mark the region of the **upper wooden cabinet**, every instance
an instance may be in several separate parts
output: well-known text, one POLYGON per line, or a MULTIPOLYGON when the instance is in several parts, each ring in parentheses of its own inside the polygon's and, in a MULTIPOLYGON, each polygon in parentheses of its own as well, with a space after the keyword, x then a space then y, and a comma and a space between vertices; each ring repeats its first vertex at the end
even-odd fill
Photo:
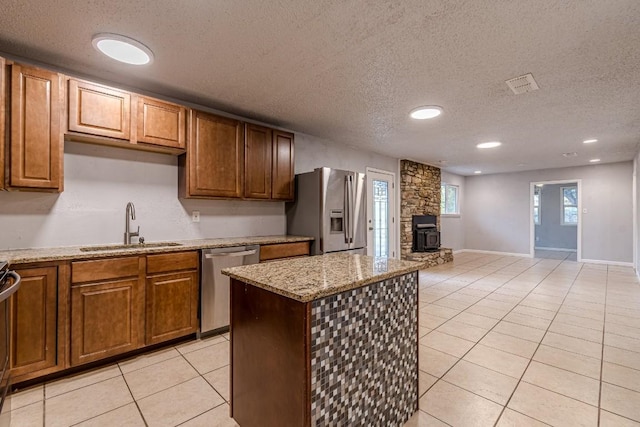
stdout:
POLYGON ((272 164, 272 139, 273 131, 265 127, 252 124, 245 124, 245 168, 244 191, 244 197, 248 198, 267 199, 271 198, 272 164))
POLYGON ((129 140, 130 136, 130 119, 131 97, 129 93, 104 86, 74 79, 70 79, 68 84, 69 88, 68 101, 68 130, 72 132, 129 140))
POLYGON ((62 77, 56 73, 18 64, 10 64, 10 104, 11 108, 9 153, 10 161, 8 187, 13 188, 52 190, 62 191, 63 134, 61 130, 62 90, 62 77))
POLYGON ((272 199, 277 200, 294 200, 294 135, 291 133, 274 130, 273 135, 272 173, 272 199))
POLYGON ((181 157, 179 161, 180 169, 179 180, 180 197, 189 198, 239 198, 243 196, 244 153, 243 127, 241 121, 192 110, 190 122, 190 136, 186 155, 181 157))
POLYGON ((134 94, 102 85, 74 79, 68 79, 68 122, 67 129, 72 139, 89 142, 119 146, 125 148, 133 148, 174 153, 182 153, 186 147, 186 125, 187 109, 180 105, 134 94))
POLYGON ((276 130, 265 127, 246 123, 245 128, 245 184, 244 197, 255 199, 288 200, 294 200, 294 188, 293 147, 294 135, 290 133, 276 130))
POLYGON ((186 149, 186 108, 182 106, 137 95, 134 99, 134 104, 136 107, 136 133, 135 142, 151 144, 182 149, 186 149))

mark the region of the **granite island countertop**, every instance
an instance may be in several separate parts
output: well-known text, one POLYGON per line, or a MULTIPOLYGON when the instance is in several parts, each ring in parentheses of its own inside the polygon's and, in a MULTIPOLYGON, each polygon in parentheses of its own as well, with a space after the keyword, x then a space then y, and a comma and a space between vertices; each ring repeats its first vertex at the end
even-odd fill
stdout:
POLYGON ((361 255, 339 254, 328 254, 315 256, 228 268, 221 272, 226 275, 238 280, 301 302, 306 302, 364 286, 421 269, 425 263, 383 258, 377 258, 361 255))
POLYGON ((4 250, 0 251, 0 260, 7 260, 10 265, 40 262, 61 261, 73 259, 90 259, 119 256, 152 254, 157 253, 177 252, 202 249, 252 245, 261 245, 313 241, 314 237, 300 236, 277 235, 273 236, 216 238, 184 240, 174 240, 164 242, 179 245, 155 246, 159 242, 149 242, 143 245, 133 244, 126 248, 104 250, 84 251, 80 248, 102 247, 111 246, 113 244, 72 246, 46 248, 18 249, 4 250))

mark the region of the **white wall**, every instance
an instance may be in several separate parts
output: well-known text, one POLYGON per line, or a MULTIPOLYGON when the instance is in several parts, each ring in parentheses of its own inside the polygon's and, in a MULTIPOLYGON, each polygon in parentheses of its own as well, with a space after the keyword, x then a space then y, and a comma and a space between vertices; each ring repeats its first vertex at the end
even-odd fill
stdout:
POLYGON ((253 235, 285 234, 284 202, 223 201, 179 200, 177 196, 177 160, 175 156, 69 142, 65 142, 64 168, 65 176, 65 188, 62 194, 51 194, 28 192, 0 192, 0 249, 58 246, 123 242, 125 207, 128 201, 133 201, 136 209, 136 220, 131 222, 134 228, 140 225, 140 233, 148 241, 253 235), (191 222, 191 210, 200 210, 201 223, 191 222))
POLYGON ((634 193, 633 198, 634 230, 634 261, 637 275, 640 276, 640 210, 637 205, 640 201, 640 151, 634 159, 633 168, 633 184, 632 182, 634 193))
MULTIPOLYGON (((65 181, 64 193, 56 194, 29 192, 0 192, 0 249, 7 249, 113 243, 120 243, 123 239, 126 203, 131 200, 135 205, 137 218, 131 223, 134 228, 140 225, 140 233, 148 241, 282 234, 287 233, 283 202, 234 201, 216 200, 178 200, 177 160, 175 156, 65 141, 64 167, 65 181), (193 223, 190 216, 193 210, 200 211, 200 223, 193 223)), ((322 166, 336 167, 364 172, 366 165, 396 172, 397 160, 372 153, 367 153, 302 134, 296 134, 296 173, 322 166)))
POLYGON ((304 134, 296 133, 295 140, 295 173, 297 174, 311 171, 319 167, 327 167, 366 173, 366 167, 379 169, 395 173, 398 181, 399 163, 398 159, 363 150, 304 134))
POLYGON ((465 232, 464 223, 466 214, 465 209, 465 177, 442 171, 441 174, 441 182, 448 184, 459 186, 458 195, 459 210, 460 215, 441 216, 440 220, 441 242, 442 247, 451 248, 455 250, 465 249, 465 232))
POLYGON ((618 163, 594 165, 579 167, 530 171, 515 173, 466 177, 465 182, 465 245, 467 249, 472 249, 529 254, 530 212, 529 190, 531 182, 582 179, 582 207, 587 209, 588 213, 582 215, 582 259, 622 262, 633 262, 632 161, 618 163))

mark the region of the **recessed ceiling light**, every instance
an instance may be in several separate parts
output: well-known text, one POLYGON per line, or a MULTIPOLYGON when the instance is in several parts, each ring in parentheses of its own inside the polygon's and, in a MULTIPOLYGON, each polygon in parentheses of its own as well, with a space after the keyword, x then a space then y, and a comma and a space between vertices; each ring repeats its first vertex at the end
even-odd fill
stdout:
POLYGON ((499 146, 503 144, 501 142, 493 141, 492 142, 488 142, 477 144, 477 148, 485 149, 490 148, 494 148, 499 146))
POLYGON ((475 173, 473 174, 480 174, 483 172, 479 170, 477 170, 473 172, 475 173))
POLYGON ((410 112, 410 117, 418 120, 431 119, 436 117, 440 115, 443 111, 441 107, 437 106, 423 106, 415 109, 410 112))
POLYGON ((590 162, 592 163, 596 163, 601 161, 601 159, 597 158, 593 159, 591 159, 590 162))
POLYGON ((106 33, 95 34, 92 40, 92 44, 97 50, 115 60, 125 63, 135 65, 144 65, 153 62, 153 54, 149 48, 137 41, 121 35, 106 33))
POLYGON ((576 157, 577 155, 577 153, 575 152, 568 152, 566 153, 562 153, 563 156, 568 158, 571 157, 576 157))
POLYGON ((583 143, 586 144, 594 143, 598 141, 597 139, 586 139, 588 140, 584 140, 583 143))

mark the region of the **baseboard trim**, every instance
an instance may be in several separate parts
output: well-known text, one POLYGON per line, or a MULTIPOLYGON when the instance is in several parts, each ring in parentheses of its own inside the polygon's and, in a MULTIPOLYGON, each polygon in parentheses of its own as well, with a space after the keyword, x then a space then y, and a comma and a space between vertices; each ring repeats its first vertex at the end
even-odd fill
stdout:
POLYGON ((486 250, 468 249, 463 249, 453 253, 467 252, 472 253, 478 253, 498 255, 505 256, 513 256, 517 257, 532 258, 531 254, 525 253, 517 253, 503 252, 486 250))
POLYGON ((539 247, 535 247, 536 250, 558 251, 565 252, 577 252, 577 250, 576 249, 560 248, 539 247))
POLYGON ((582 258, 579 262, 585 263, 596 264, 602 264, 616 266, 630 267, 634 267, 634 266, 633 262, 624 262, 612 261, 602 260, 586 259, 582 258))
POLYGON ((465 249, 459 249, 458 250, 454 250, 453 249, 452 254, 456 255, 455 254, 461 253, 465 251, 465 249))

